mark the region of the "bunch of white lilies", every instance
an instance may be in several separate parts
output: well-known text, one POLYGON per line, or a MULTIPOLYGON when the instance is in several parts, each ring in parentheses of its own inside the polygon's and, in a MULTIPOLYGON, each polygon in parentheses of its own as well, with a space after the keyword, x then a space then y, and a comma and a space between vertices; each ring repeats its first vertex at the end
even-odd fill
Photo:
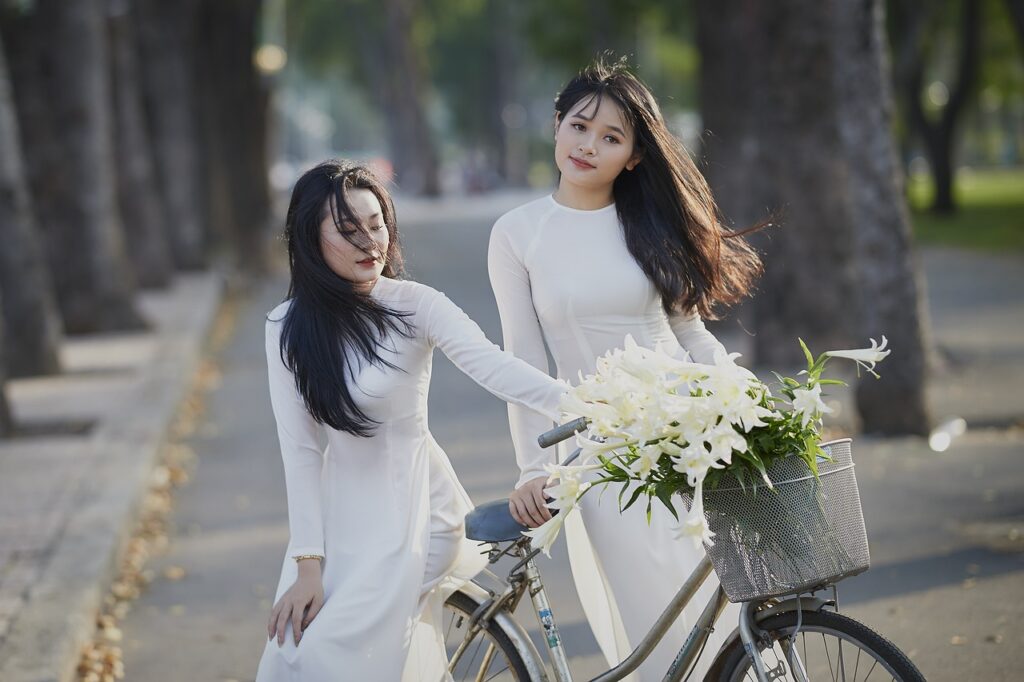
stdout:
POLYGON ((650 503, 658 481, 666 481, 666 463, 671 465, 668 477, 679 481, 671 493, 691 492, 693 502, 679 526, 679 534, 711 545, 713 536, 705 519, 702 494, 706 477, 713 469, 729 469, 737 456, 748 467, 752 461, 767 487, 772 485, 764 469, 764 452, 754 452, 751 434, 756 428, 760 450, 777 434, 779 443, 793 443, 794 434, 808 448, 819 453, 821 415, 832 410, 822 401, 822 385, 841 382, 820 378, 828 357, 848 358, 874 375, 874 365, 889 353, 884 335, 880 345, 872 339, 870 348, 827 352, 814 359, 802 343, 808 362, 802 381, 781 377, 780 397, 772 396, 767 385, 734 361, 738 354, 717 354, 713 364, 693 363, 687 357, 677 358, 660 348, 642 348, 628 335, 622 349, 615 349, 598 359, 595 373, 582 378, 564 397, 561 406, 564 420, 586 417, 590 427, 575 438, 582 451, 577 464, 549 466, 548 507, 559 512, 541 526, 525 533, 548 554, 568 515, 574 512, 584 494, 594 486, 613 482, 641 486, 650 503))

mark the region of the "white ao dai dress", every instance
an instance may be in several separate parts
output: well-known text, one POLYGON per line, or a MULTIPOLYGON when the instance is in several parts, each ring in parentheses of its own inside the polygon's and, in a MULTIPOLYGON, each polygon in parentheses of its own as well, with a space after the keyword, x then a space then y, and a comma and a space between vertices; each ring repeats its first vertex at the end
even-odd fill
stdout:
POLYGON ((438 346, 457 367, 496 396, 556 418, 558 402, 566 386, 491 344, 476 324, 443 295, 423 284, 380 278, 370 296, 390 308, 411 313, 412 337, 388 336, 385 357, 398 369, 363 364, 351 386, 359 406, 380 424, 372 437, 358 437, 318 425, 308 412, 279 353, 281 322, 290 303, 286 302, 270 313, 265 331, 270 390, 284 464, 290 537, 274 602, 295 582, 297 571, 292 555, 323 554, 324 606, 295 646, 289 625, 282 648, 275 639, 266 643, 256 682, 436 682, 447 678, 440 618, 443 600, 459 582, 472 576, 486 563, 478 548, 465 539, 463 517, 473 507, 445 454, 428 431, 427 401, 433 349, 438 346))
MULTIPOLYGON (((725 349, 690 310, 667 315, 658 292, 629 253, 614 204, 598 210, 578 210, 562 206, 549 195, 519 207, 500 217, 492 229, 488 258, 489 274, 501 317, 504 348, 538 368, 549 372, 546 344, 555 362, 557 376, 575 382, 579 373, 593 374, 597 358, 613 348, 621 348, 628 333, 643 347, 658 346, 681 357, 684 350, 696 362, 712 363, 716 351, 725 349)), ((641 502, 620 515, 616 494, 601 495, 597 489, 583 498, 580 511, 566 519, 566 536, 574 582, 592 630, 610 665, 619 662, 637 645, 705 553, 687 539, 676 539, 676 520, 657 503, 649 526, 641 502)), ((550 428, 550 421, 535 412, 510 404, 509 413, 511 432, 521 473, 520 483, 544 475, 543 464, 552 461, 552 452, 539 449, 535 435, 550 428)), ((640 680, 661 680, 718 582, 712 575, 638 673, 640 680)), ((693 678, 700 679, 704 669, 736 622, 736 609, 728 606, 693 678)), ((563 443, 561 458, 568 453, 563 443)))

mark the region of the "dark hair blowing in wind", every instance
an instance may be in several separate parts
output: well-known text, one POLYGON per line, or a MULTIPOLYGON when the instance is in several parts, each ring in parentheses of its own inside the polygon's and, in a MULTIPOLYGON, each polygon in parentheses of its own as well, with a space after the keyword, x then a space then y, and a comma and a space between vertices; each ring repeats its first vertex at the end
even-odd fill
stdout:
POLYGON ((388 332, 409 336, 412 328, 404 314, 381 305, 331 269, 324 257, 321 244, 321 223, 329 214, 337 229, 356 247, 365 248, 373 243, 369 234, 350 208, 346 198, 347 191, 354 189, 370 190, 379 201, 390 239, 382 276, 395 278, 402 273, 402 260, 393 203, 382 183, 367 168, 339 161, 326 161, 304 173, 295 184, 287 214, 284 234, 287 245, 291 276, 288 294, 291 304, 284 318, 280 342, 282 362, 294 375, 297 388, 308 410, 318 423, 359 436, 371 436, 377 423, 359 408, 351 393, 352 380, 366 363, 394 367, 382 354, 388 332))
POLYGON ((704 318, 715 319, 715 305, 733 305, 746 296, 762 269, 759 257, 741 235, 724 227, 708 184, 679 141, 669 130, 652 92, 628 70, 623 60, 610 65, 599 59, 574 77, 556 97, 555 108, 559 122, 582 102, 581 117, 593 116, 602 102, 609 99, 617 104, 634 135, 635 150, 642 158, 634 170, 621 172, 614 182, 613 191, 628 250, 660 294, 666 311, 695 309, 704 318))

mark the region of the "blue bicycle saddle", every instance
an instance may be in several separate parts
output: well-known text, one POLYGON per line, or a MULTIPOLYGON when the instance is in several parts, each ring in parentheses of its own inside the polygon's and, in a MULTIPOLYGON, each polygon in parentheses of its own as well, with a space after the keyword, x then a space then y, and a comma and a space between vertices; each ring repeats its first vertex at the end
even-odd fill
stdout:
POLYGON ((467 538, 481 542, 501 542, 517 540, 521 538, 521 533, 529 528, 515 521, 511 516, 508 499, 500 499, 480 505, 466 516, 465 522, 467 538))

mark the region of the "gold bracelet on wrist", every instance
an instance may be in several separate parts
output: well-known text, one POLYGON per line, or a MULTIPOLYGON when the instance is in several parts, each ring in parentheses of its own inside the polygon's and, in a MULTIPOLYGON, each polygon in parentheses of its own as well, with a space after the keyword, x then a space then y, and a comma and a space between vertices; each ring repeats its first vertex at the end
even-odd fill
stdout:
POLYGON ((315 559, 321 561, 325 558, 321 555, 315 554, 305 554, 303 555, 296 555, 292 557, 296 562, 300 562, 303 560, 308 560, 315 559))

